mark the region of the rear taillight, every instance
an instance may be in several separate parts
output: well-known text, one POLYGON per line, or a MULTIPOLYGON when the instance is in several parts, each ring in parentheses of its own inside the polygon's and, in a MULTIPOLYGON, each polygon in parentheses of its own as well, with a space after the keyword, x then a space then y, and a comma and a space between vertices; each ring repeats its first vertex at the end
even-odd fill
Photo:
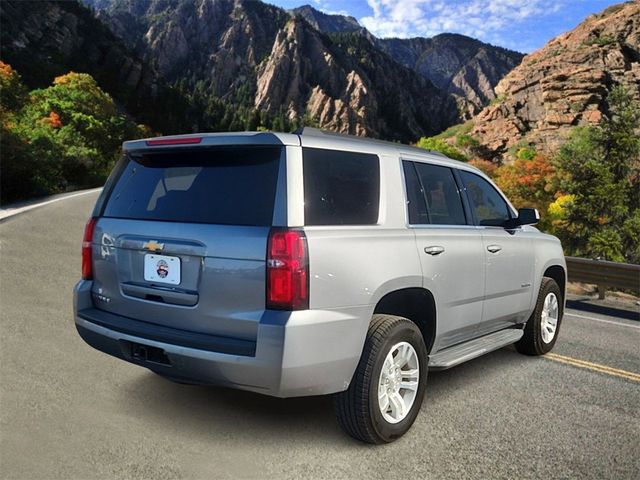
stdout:
POLYGON ((92 267, 92 244, 94 229, 98 218, 92 217, 87 222, 85 227, 82 248, 82 278, 86 280, 91 280, 93 276, 92 267))
POLYGON ((267 294, 266 305, 268 309, 289 310, 300 310, 309 308, 308 267, 308 253, 306 236, 302 230, 296 230, 276 228, 271 230, 268 241, 267 262, 267 294))

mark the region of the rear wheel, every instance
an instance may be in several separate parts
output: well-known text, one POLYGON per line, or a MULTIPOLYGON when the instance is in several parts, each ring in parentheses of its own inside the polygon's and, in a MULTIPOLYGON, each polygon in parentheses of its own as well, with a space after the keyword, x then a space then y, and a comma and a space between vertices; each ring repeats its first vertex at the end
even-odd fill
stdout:
POLYGON ((427 354, 422 335, 417 326, 405 318, 387 315, 374 315, 369 328, 361 358, 348 390, 335 395, 335 407, 338 420, 345 432, 357 439, 374 444, 390 442, 402 436, 413 424, 422 404, 427 376, 427 354))
POLYGON ((522 338, 515 344, 517 350, 521 353, 529 355, 542 355, 550 351, 556 343, 558 336, 563 313, 563 304, 562 293, 557 283, 552 278, 544 277, 542 281, 535 308, 525 327, 524 334, 522 338))

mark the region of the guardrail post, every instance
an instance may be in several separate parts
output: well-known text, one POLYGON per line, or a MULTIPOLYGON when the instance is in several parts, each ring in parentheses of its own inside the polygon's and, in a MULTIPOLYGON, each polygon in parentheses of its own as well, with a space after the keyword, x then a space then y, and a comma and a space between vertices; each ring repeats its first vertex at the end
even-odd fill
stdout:
POLYGON ((606 287, 603 285, 599 285, 597 286, 598 292, 598 298, 601 300, 605 299, 606 293, 606 287))

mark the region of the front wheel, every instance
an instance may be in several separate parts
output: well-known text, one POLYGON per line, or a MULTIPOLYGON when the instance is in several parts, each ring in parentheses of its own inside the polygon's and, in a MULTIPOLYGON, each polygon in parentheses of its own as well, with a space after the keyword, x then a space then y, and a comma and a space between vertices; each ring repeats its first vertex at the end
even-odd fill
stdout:
POLYGON ((516 349, 521 353, 529 355, 542 355, 550 352, 557 340, 563 313, 563 300, 562 293, 557 283, 552 279, 547 277, 543 277, 535 309, 526 324, 523 337, 515 344, 516 349))
POLYGON ((400 437, 411 427, 417 416, 423 400, 427 374, 427 355, 422 334, 414 323, 404 318, 390 315, 374 315, 370 324, 361 358, 348 390, 335 395, 335 407, 338 420, 344 431, 358 440, 376 444, 390 442, 400 437))

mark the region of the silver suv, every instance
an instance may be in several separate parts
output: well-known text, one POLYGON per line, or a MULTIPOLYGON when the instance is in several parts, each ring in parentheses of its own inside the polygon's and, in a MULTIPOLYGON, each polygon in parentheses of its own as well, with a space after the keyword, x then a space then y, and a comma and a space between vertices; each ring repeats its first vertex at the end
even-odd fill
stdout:
POLYGON ((124 142, 124 154, 106 184, 85 230, 82 254, 82 279, 75 288, 75 321, 79 334, 89 345, 178 382, 222 385, 280 397, 334 394, 338 423, 353 437, 371 443, 391 442, 408 430, 418 414, 424 394, 427 370, 446 369, 512 343, 524 354, 539 355, 550 351, 557 338, 564 307, 566 268, 560 241, 529 226, 539 220, 535 209, 516 209, 481 171, 436 153, 396 144, 305 129, 300 134, 234 133, 176 136, 124 142))

